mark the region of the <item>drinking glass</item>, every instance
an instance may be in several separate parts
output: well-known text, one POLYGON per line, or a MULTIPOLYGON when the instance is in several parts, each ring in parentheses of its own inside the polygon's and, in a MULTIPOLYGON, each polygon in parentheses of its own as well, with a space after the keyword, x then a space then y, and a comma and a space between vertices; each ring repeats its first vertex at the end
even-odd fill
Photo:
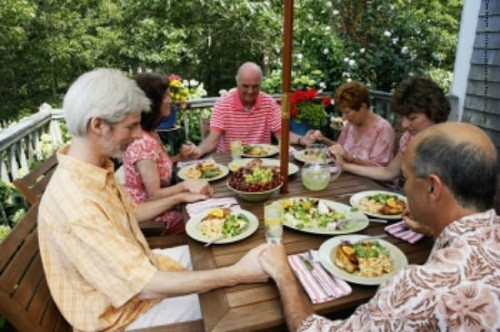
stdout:
POLYGON ((266 202, 264 205, 264 216, 265 234, 267 243, 281 243, 282 239, 283 231, 283 218, 284 210, 282 204, 279 202, 266 202))
POLYGON ((308 146, 307 146, 305 150, 304 151, 304 159, 306 159, 306 162, 325 162, 327 158, 326 154, 327 148, 325 144, 312 144, 308 146))
POLYGON ((231 156, 233 160, 238 159, 240 159, 243 153, 243 145, 241 141, 237 140, 234 140, 230 142, 230 144, 231 156))

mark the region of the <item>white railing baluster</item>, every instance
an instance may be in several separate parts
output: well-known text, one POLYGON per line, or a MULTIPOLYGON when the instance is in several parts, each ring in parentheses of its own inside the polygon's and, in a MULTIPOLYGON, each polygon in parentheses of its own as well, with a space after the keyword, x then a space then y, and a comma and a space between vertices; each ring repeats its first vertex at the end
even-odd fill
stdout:
POLYGON ((12 177, 12 180, 14 180, 18 178, 19 176, 19 168, 15 153, 17 142, 16 144, 11 146, 9 149, 9 157, 10 173, 12 177))
POLYGON ((20 162, 20 171, 21 175, 19 176, 23 176, 29 172, 29 165, 27 156, 27 152, 28 152, 25 146, 26 139, 22 139, 24 140, 19 141, 18 148, 18 158, 20 162))
POLYGON ((0 180, 5 183, 11 183, 11 181, 9 175, 9 174, 5 160, 1 155, 0 158, 0 180))

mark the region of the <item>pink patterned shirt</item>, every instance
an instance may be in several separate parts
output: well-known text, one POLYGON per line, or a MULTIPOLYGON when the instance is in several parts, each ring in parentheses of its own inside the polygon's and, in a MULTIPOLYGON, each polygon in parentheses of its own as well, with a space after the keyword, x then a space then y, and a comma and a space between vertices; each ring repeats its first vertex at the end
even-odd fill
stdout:
POLYGON ((210 120, 210 129, 222 133, 216 152, 226 152, 230 150, 230 141, 235 140, 241 140, 244 144, 261 143, 271 143, 271 133, 278 133, 281 129, 281 118, 280 107, 270 95, 260 92, 256 100, 254 107, 250 110, 246 110, 240 100, 238 90, 234 89, 219 99, 214 105, 210 120))
POLYGON ((298 331, 474 331, 498 331, 500 327, 499 311, 500 303, 500 217, 492 210, 467 216, 448 225, 439 236, 426 263, 422 265, 410 265, 395 276, 381 285, 374 297, 367 303, 358 307, 354 314, 346 320, 331 321, 313 314, 304 321, 298 331))
POLYGON ((156 132, 150 133, 142 130, 141 138, 134 141, 127 149, 123 158, 123 162, 125 173, 125 181, 124 186, 132 196, 135 202, 143 202, 148 200, 148 196, 140 173, 136 165, 139 160, 150 159, 156 163, 160 177, 160 186, 165 187, 170 183, 172 172, 173 163, 163 146, 159 136, 156 132))
POLYGON ((377 121, 366 134, 364 134, 357 142, 354 137, 354 126, 348 122, 340 134, 338 141, 349 155, 354 156, 359 159, 370 162, 370 164, 384 166, 391 160, 394 147, 395 135, 394 130, 388 121, 379 116, 377 121))

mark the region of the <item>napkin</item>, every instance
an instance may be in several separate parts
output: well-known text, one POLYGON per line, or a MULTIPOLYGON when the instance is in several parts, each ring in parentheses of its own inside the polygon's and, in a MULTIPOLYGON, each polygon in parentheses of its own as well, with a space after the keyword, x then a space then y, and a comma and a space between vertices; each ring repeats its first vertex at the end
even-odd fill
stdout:
POLYGON ((193 216, 211 208, 220 207, 239 207, 238 202, 234 197, 228 197, 226 198, 213 198, 202 201, 191 203, 186 205, 186 210, 189 216, 193 216))
POLYGON ((413 244, 418 241, 425 236, 423 235, 425 234, 418 233, 413 231, 406 226, 403 221, 401 221, 385 227, 384 230, 390 234, 396 237, 404 240, 412 244, 413 244))
POLYGON ((207 159, 192 160, 180 161, 176 164, 179 169, 183 168, 187 166, 199 163, 208 162, 215 162, 213 158, 205 158, 207 159))
POLYGON ((325 271, 321 265, 309 258, 308 252, 287 256, 291 267, 311 300, 312 303, 316 304, 325 302, 348 295, 352 292, 352 288, 343 280, 332 275, 325 271), (315 275, 309 270, 303 260, 305 258, 314 269, 315 275), (318 281, 319 278, 322 281, 318 281))

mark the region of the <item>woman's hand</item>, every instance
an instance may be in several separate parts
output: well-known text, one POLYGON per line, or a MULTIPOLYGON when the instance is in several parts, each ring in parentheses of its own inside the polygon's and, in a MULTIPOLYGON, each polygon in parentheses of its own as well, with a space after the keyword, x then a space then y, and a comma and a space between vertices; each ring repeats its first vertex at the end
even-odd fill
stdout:
POLYGON ((183 182, 183 187, 185 192, 186 191, 195 194, 201 194, 209 196, 211 196, 213 192, 213 189, 209 184, 207 180, 193 179, 188 179, 183 182))
POLYGON ((320 130, 309 130, 304 137, 313 143, 316 142, 322 142, 324 138, 324 137, 320 130))

